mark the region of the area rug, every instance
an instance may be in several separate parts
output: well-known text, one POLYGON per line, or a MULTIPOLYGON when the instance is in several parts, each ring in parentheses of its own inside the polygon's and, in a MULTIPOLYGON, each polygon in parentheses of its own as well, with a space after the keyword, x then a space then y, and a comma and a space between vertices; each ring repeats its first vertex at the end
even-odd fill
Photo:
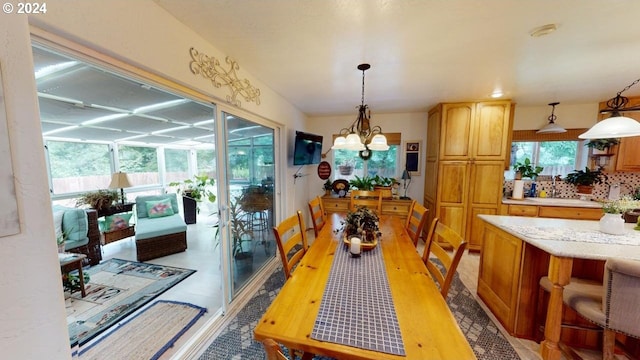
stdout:
POLYGON ((86 295, 83 299, 78 291, 66 300, 67 320, 71 345, 82 345, 111 326, 194 273, 195 270, 116 259, 111 259, 85 270, 90 276, 90 281, 85 285, 86 295))
POLYGON ((157 359, 179 339, 207 310, 201 307, 187 303, 171 301, 156 301, 129 320, 123 323, 87 347, 82 349, 79 354, 80 360, 88 360, 137 359, 157 359))
MULTIPOLYGON (((198 359, 202 360, 241 359, 264 359, 265 355, 262 344, 253 340, 253 330, 263 314, 276 296, 284 283, 283 269, 279 267, 272 274, 221 334, 212 342, 198 359)), ((517 353, 477 302, 455 273, 449 292, 447 301, 461 329, 478 359, 483 360, 497 360, 520 359, 517 353)), ((324 360, 329 358, 316 355, 315 360, 324 360)))

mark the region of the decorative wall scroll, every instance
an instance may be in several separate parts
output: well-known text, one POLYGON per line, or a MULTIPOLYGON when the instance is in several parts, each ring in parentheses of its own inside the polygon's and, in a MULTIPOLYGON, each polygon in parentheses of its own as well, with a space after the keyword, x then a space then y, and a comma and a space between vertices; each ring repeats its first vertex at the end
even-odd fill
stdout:
POLYGON ((260 90, 250 84, 249 80, 245 79, 240 80, 235 72, 240 69, 236 61, 230 57, 226 57, 225 61, 229 68, 227 71, 221 65, 218 59, 199 52, 192 47, 189 51, 192 59, 189 65, 191 72, 195 75, 199 74, 203 77, 210 80, 216 89, 226 85, 231 91, 231 95, 226 95, 226 100, 233 105, 241 107, 241 103, 237 96, 240 95, 245 101, 254 102, 260 106, 260 90))
POLYGON ((20 232, 20 228, 13 170, 11 153, 9 143, 9 138, 2 77, 2 70, 0 67, 0 205, 0 237, 17 234, 20 232))
POLYGON ((421 161, 420 156, 422 140, 411 140, 409 141, 405 141, 405 163, 407 170, 413 176, 421 176, 421 161))

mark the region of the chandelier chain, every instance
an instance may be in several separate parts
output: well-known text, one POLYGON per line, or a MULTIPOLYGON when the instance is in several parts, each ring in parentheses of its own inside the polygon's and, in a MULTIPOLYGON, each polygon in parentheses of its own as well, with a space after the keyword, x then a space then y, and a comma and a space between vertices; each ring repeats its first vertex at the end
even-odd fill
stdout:
POLYGON ((632 83, 624 88, 624 89, 617 93, 618 97, 619 96, 625 91, 629 89, 633 86, 637 84, 639 81, 640 83, 640 79, 635 80, 633 83, 632 83))
POLYGON ((362 73, 362 92, 361 103, 363 107, 364 105, 365 87, 365 71, 363 68, 362 73))

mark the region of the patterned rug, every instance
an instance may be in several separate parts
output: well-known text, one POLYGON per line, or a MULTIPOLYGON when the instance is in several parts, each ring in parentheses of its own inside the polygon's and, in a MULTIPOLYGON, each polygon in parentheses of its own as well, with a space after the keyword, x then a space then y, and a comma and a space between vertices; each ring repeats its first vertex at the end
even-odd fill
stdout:
POLYGON ((172 301, 157 301, 129 320, 120 325, 108 334, 80 351, 80 359, 102 360, 123 359, 157 359, 179 339, 207 310, 201 307, 192 304, 172 301))
MULTIPOLYGON (((210 345, 201 356, 199 360, 246 359, 265 359, 264 351, 261 344, 253 340, 253 330, 261 317, 276 296, 284 282, 283 268, 277 268, 229 325, 210 345)), ((499 360, 520 359, 517 353, 480 306, 455 273, 449 292, 447 301, 460 327, 478 359, 483 360, 499 360)), ((317 356, 315 360, 324 360, 330 358, 317 356)))
POLYGON ((78 291, 66 300, 67 321, 68 325, 71 345, 82 345, 108 328, 186 278, 196 272, 194 270, 115 259, 111 259, 85 270, 90 276, 90 281, 85 285, 86 295, 83 299, 78 291))

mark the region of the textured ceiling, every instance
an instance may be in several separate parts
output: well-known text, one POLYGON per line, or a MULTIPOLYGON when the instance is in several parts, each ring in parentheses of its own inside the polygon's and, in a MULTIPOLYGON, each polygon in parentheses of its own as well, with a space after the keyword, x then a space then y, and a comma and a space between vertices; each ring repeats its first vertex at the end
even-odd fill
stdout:
MULTIPOLYGON (((226 54, 236 59, 241 68, 261 80, 308 115, 350 114, 361 101, 361 73, 355 68, 359 63, 368 62, 373 66, 366 73, 366 101, 374 112, 390 112, 424 110, 438 102, 488 99, 494 89, 499 89, 520 105, 544 105, 558 100, 562 104, 599 102, 610 98, 640 76, 640 20, 640 0, 538 0, 534 1, 498 0, 242 0, 153 0, 226 54), (533 28, 550 23, 556 23, 558 30, 542 38, 528 35, 533 28)), ((639 85, 624 93, 628 96, 640 94, 639 85)))

